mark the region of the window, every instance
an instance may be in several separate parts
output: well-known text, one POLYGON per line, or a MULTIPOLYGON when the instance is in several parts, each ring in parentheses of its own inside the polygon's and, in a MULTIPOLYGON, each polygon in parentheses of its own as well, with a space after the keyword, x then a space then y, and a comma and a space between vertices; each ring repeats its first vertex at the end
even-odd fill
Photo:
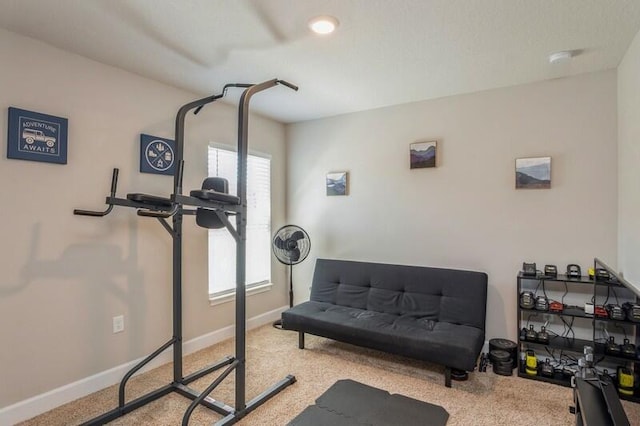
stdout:
MULTIPOLYGON (((271 273, 271 203, 270 180, 270 158, 263 155, 249 155, 247 166, 247 215, 246 284, 247 290, 263 288, 270 285, 271 273)), ((236 244, 234 239, 226 228, 209 230, 208 240, 209 272, 209 293, 212 300, 225 301, 235 296, 236 280, 236 244)), ((208 149, 208 175, 226 178, 229 182, 229 194, 237 194, 237 152, 210 145, 208 149)), ((230 215, 230 221, 235 227, 235 218, 230 215)))

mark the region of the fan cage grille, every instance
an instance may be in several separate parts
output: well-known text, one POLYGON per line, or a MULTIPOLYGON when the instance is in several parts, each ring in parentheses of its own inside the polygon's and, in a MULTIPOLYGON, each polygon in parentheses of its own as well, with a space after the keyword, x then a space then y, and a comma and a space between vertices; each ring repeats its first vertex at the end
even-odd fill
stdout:
POLYGON ((280 262, 287 265, 294 265, 303 261, 308 255, 310 251, 310 239, 306 231, 298 226, 292 225, 286 225, 279 229, 274 236, 272 243, 273 253, 280 262))

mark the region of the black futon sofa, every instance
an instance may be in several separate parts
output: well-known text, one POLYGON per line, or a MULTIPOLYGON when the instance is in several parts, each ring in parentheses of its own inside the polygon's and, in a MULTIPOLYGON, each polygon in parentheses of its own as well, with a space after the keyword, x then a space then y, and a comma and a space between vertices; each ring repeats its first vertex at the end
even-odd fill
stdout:
POLYGON ((445 385, 451 388, 451 369, 473 371, 484 343, 487 290, 487 277, 485 273, 459 270, 324 259, 317 259, 312 284, 310 300, 287 310, 282 315, 282 328, 299 332, 299 348, 304 349, 304 334, 308 333, 344 342, 439 364, 445 366, 445 385))

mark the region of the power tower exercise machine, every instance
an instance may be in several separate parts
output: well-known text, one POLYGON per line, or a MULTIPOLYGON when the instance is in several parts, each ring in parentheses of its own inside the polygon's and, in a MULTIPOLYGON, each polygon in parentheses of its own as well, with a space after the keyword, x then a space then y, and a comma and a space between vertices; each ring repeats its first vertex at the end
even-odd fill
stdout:
POLYGON ((139 216, 155 217, 172 237, 173 257, 173 337, 126 373, 119 385, 118 407, 84 423, 84 425, 101 425, 111 421, 172 392, 176 392, 192 400, 183 417, 182 424, 187 425, 191 415, 198 405, 202 405, 224 416, 216 425, 229 425, 235 423, 282 390, 296 381, 295 376, 289 375, 247 402, 246 395, 246 242, 247 207, 246 201, 249 103, 253 95, 277 85, 283 85, 294 90, 299 88, 283 80, 274 79, 258 84, 226 84, 221 94, 207 97, 186 104, 179 109, 176 116, 175 131, 176 150, 173 194, 169 198, 137 193, 128 194, 125 199, 116 197, 118 169, 113 170, 110 193, 106 200, 107 207, 106 211, 74 210, 74 214, 99 217, 109 214, 115 206, 135 208, 139 216), (219 361, 184 377, 182 369, 182 226, 183 215, 205 215, 205 220, 198 220, 199 226, 226 227, 236 241, 236 287, 235 356, 228 356, 219 361), (237 143, 238 159, 237 196, 226 193, 224 184, 191 191, 188 196, 182 194, 182 181, 184 169, 184 139, 186 114, 193 109, 196 114, 206 105, 224 97, 229 88, 243 88, 238 110, 238 138, 237 143), (173 346, 173 382, 128 402, 124 401, 126 382, 138 371, 171 346, 173 346), (231 406, 208 396, 228 376, 235 371, 235 405, 231 406), (202 392, 190 388, 188 384, 226 366, 218 377, 202 392), (235 216, 236 226, 232 225, 227 216, 235 216), (166 220, 172 217, 171 226, 166 220))

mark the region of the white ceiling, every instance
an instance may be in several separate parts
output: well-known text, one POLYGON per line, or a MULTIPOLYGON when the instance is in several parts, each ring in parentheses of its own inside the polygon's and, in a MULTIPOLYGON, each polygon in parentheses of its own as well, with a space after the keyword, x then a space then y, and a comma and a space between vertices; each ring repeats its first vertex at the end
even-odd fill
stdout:
POLYGON ((255 83, 275 78, 285 79, 301 87, 297 93, 279 87, 252 98, 252 109, 284 122, 295 122, 397 104, 514 85, 617 67, 640 26, 640 0, 0 0, 0 27, 34 38, 89 58, 204 95, 219 93, 225 83, 255 83), (334 35, 322 37, 311 35, 306 26, 309 18, 327 13, 338 18, 340 25, 334 35), (582 50, 580 55, 565 64, 549 64, 548 55, 556 50, 582 50))

